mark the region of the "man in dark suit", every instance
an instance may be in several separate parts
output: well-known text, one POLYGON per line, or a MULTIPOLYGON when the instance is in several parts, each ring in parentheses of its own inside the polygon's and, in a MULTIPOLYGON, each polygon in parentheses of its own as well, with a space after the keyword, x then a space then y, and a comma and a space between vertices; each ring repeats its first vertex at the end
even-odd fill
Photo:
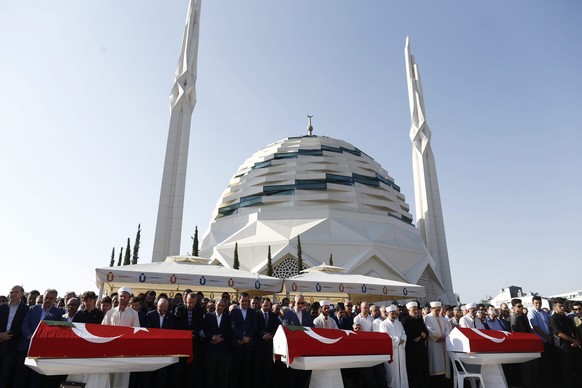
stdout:
MULTIPOLYGON (((287 310, 284 316, 284 320, 290 325, 304 326, 313 327, 313 318, 305 308, 306 304, 304 297, 301 293, 295 296, 295 308, 287 310)), ((288 371, 289 386, 294 387, 303 387, 307 386, 312 372, 308 370, 302 370, 290 368, 288 371)))
POLYGON ((175 316, 169 311, 169 301, 166 299, 159 299, 156 310, 153 310, 148 313, 145 320, 145 327, 151 328, 164 329, 175 329, 175 316))
POLYGON ((305 308, 306 303, 302 294, 295 295, 295 304, 294 308, 287 311, 284 318, 290 325, 304 326, 313 327, 313 318, 305 308))
POLYGON ((194 356, 194 360, 188 364, 186 358, 181 359, 179 365, 180 382, 184 385, 188 382, 188 386, 204 386, 203 382, 198 372, 203 369, 198 368, 199 362, 203 356, 200 353, 200 338, 199 334, 202 329, 203 312, 196 293, 191 292, 186 295, 186 303, 176 307, 175 316, 176 314, 176 328, 183 330, 190 330, 192 334, 192 348, 194 356))
MULTIPOLYGON (((161 297, 158 301, 156 309, 149 312, 146 317, 145 322, 145 327, 157 329, 176 329, 175 316, 169 310, 169 301, 161 297)), ((177 377, 177 375, 174 370, 174 364, 149 373, 142 379, 144 386, 159 387, 172 387, 177 386, 172 378, 177 377)))
POLYGON ((224 388, 227 387, 228 378, 228 367, 229 343, 232 336, 232 329, 229 314, 225 311, 226 305, 225 299, 220 299, 216 304, 216 311, 212 313, 207 313, 204 318, 203 329, 207 342, 206 372, 205 379, 205 386, 210 387, 224 388))
POLYGON ((28 306, 23 301, 24 289, 20 286, 14 286, 10 291, 9 296, 9 300, 7 304, 0 306, 0 387, 11 387, 13 386, 18 356, 18 345, 22 337, 21 325, 28 310, 28 306))
POLYGON ((233 336, 231 353, 232 357, 231 376, 231 387, 236 388, 240 387, 251 388, 253 367, 252 365, 255 340, 257 329, 256 311, 249 307, 250 301, 249 293, 241 292, 239 300, 239 308, 232 310, 230 317, 233 330, 233 336))
POLYGON ((264 387, 268 388, 272 386, 272 380, 274 364, 273 361, 273 338, 280 322, 276 314, 271 311, 271 300, 268 298, 263 298, 261 302, 261 309, 256 313, 257 329, 254 359, 254 376, 253 387, 264 387))
POLYGON ((64 311, 60 309, 55 305, 58 292, 54 289, 47 289, 44 294, 43 299, 43 304, 38 304, 30 307, 25 316, 21 325, 22 337, 18 346, 18 358, 17 373, 15 387, 58 387, 61 376, 45 376, 40 374, 25 366, 24 362, 30 343, 31 338, 41 320, 61 321, 64 311))

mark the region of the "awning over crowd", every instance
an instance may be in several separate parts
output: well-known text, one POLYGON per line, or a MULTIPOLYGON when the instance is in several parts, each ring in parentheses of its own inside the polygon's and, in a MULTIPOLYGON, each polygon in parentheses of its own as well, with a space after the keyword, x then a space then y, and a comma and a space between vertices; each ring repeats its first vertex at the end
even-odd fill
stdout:
POLYGON ((209 260, 192 256, 175 256, 167 258, 165 262, 158 262, 132 265, 96 268, 96 283, 100 290, 100 295, 104 292, 109 294, 123 286, 128 286, 132 288, 134 294, 152 289, 169 293, 182 292, 186 289, 190 289, 211 294, 218 293, 213 297, 218 297, 223 292, 237 293, 246 291, 253 295, 271 295, 281 292, 283 283, 281 279, 216 265, 209 264, 209 260))
POLYGON ((355 301, 383 301, 391 299, 417 299, 425 296, 424 287, 414 284, 385 279, 357 274, 344 273, 344 268, 322 264, 321 266, 310 268, 302 273, 285 280, 285 287, 288 292, 294 294, 301 293, 306 297, 335 299, 344 298, 349 298, 355 301))

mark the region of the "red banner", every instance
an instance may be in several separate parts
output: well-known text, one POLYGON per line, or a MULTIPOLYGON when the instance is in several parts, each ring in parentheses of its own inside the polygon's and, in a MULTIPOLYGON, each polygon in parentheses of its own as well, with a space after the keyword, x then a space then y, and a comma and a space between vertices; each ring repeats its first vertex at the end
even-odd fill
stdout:
POLYGON ((543 351, 543 343, 536 334, 511 332, 492 330, 483 330, 468 328, 455 328, 450 334, 447 340, 447 350, 460 352, 473 353, 497 352, 501 353, 530 353, 543 351))
POLYGON ((295 357, 318 356, 345 356, 368 355, 390 355, 390 360, 392 355, 392 343, 390 338, 387 333, 371 332, 356 332, 349 330, 325 329, 314 328, 295 326, 281 326, 277 333, 274 346, 286 341, 287 354, 290 365, 295 357), (284 338, 280 336, 284 333, 284 338), (282 334, 279 330, 283 330, 282 334))
POLYGON ((41 321, 32 338, 29 350, 28 357, 43 358, 83 358, 161 356, 180 356, 192 358, 192 336, 190 331, 184 330, 153 329, 149 328, 103 325, 93 324, 41 321))

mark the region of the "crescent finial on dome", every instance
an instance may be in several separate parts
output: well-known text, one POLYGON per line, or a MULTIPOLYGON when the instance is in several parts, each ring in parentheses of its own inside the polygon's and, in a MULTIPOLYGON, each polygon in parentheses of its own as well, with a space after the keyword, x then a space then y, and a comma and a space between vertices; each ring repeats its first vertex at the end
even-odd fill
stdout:
POLYGON ((308 122, 307 133, 308 131, 308 136, 312 136, 313 128, 312 124, 312 120, 313 114, 309 115, 310 114, 307 114, 308 122))

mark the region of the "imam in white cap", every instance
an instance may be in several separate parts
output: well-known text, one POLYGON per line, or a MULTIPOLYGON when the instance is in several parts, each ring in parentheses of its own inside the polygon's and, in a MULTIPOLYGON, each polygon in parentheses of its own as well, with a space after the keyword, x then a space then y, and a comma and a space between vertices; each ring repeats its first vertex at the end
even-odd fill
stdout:
POLYGON ((432 308, 441 307, 442 305, 442 303, 438 301, 432 301, 434 302, 430 302, 430 307, 432 308))
POLYGON ((396 311, 398 310, 397 306, 392 304, 393 305, 391 305, 386 308, 386 312, 391 312, 396 311))
POLYGON ((127 287, 121 287, 120 289, 119 287, 118 293, 125 292, 126 292, 130 295, 132 295, 132 291, 131 288, 127 287))
POLYGON ((412 301, 406 304, 406 306, 407 309, 410 309, 414 307, 418 307, 418 305, 416 301, 412 301))
POLYGON ((320 302, 320 306, 329 306, 331 305, 331 301, 326 299, 327 300, 321 300, 320 302))
POLYGON ((477 307, 478 306, 474 303, 469 303, 465 305, 465 308, 468 309, 476 309, 477 307))

